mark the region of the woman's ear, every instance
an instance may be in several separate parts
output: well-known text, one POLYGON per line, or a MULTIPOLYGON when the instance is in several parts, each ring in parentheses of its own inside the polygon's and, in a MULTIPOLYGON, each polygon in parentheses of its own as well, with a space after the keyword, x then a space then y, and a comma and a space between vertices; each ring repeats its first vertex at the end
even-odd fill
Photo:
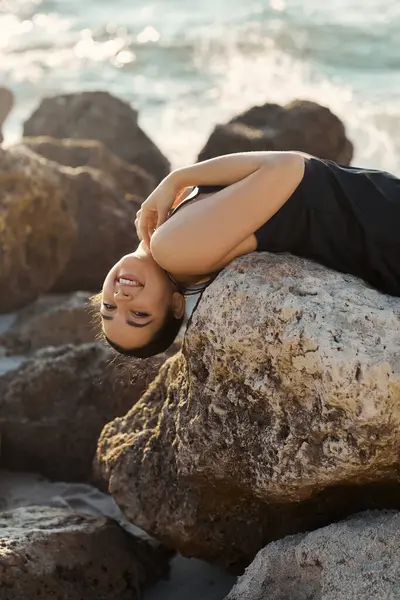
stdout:
POLYGON ((184 316, 185 312, 186 305, 184 296, 181 293, 177 292, 173 292, 172 301, 172 310, 173 314, 176 319, 180 319, 184 316))

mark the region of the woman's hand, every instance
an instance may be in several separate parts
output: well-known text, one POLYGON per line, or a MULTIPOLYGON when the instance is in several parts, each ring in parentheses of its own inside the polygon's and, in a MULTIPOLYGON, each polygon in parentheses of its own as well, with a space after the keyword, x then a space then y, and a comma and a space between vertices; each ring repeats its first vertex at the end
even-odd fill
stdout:
POLYGON ((150 195, 142 204, 140 209, 137 213, 135 223, 137 234, 149 251, 151 237, 156 228, 160 227, 167 219, 172 206, 181 193, 174 180, 173 173, 164 178, 161 182, 150 195))

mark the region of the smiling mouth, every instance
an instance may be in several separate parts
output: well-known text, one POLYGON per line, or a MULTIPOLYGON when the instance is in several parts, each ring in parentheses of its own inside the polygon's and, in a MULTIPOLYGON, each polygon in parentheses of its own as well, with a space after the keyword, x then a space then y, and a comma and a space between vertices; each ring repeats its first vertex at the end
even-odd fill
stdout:
POLYGON ((125 274, 126 275, 120 276, 117 278, 117 282, 121 285, 126 285, 134 287, 143 287, 143 284, 135 278, 133 276, 125 274))

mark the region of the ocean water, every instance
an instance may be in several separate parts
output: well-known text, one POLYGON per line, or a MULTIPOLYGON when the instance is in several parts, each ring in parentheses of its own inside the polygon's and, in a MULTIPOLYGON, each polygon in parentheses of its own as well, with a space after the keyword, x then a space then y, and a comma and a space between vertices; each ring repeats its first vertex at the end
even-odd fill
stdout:
POLYGON ((355 146, 355 164, 400 172, 400 3, 396 0, 330 0, 329 4, 316 0, 58 0, 0 0, 0 83, 12 88, 17 98, 16 107, 5 127, 6 142, 11 142, 19 138, 23 121, 45 95, 82 90, 105 89, 132 103, 139 111, 141 125, 176 167, 194 161, 216 123, 226 121, 238 112, 267 101, 284 103, 295 98, 307 98, 324 104, 341 117, 355 146))

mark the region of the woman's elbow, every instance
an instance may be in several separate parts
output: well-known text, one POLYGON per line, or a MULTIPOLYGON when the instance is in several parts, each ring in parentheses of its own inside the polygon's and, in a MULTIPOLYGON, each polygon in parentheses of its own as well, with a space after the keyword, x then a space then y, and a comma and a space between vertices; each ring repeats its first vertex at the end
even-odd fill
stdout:
POLYGON ((279 172, 283 176, 293 177, 300 180, 301 180, 304 174, 305 161, 307 157, 305 154, 294 151, 285 151, 283 152, 270 153, 270 157, 265 164, 265 169, 269 170, 272 168, 279 172))

